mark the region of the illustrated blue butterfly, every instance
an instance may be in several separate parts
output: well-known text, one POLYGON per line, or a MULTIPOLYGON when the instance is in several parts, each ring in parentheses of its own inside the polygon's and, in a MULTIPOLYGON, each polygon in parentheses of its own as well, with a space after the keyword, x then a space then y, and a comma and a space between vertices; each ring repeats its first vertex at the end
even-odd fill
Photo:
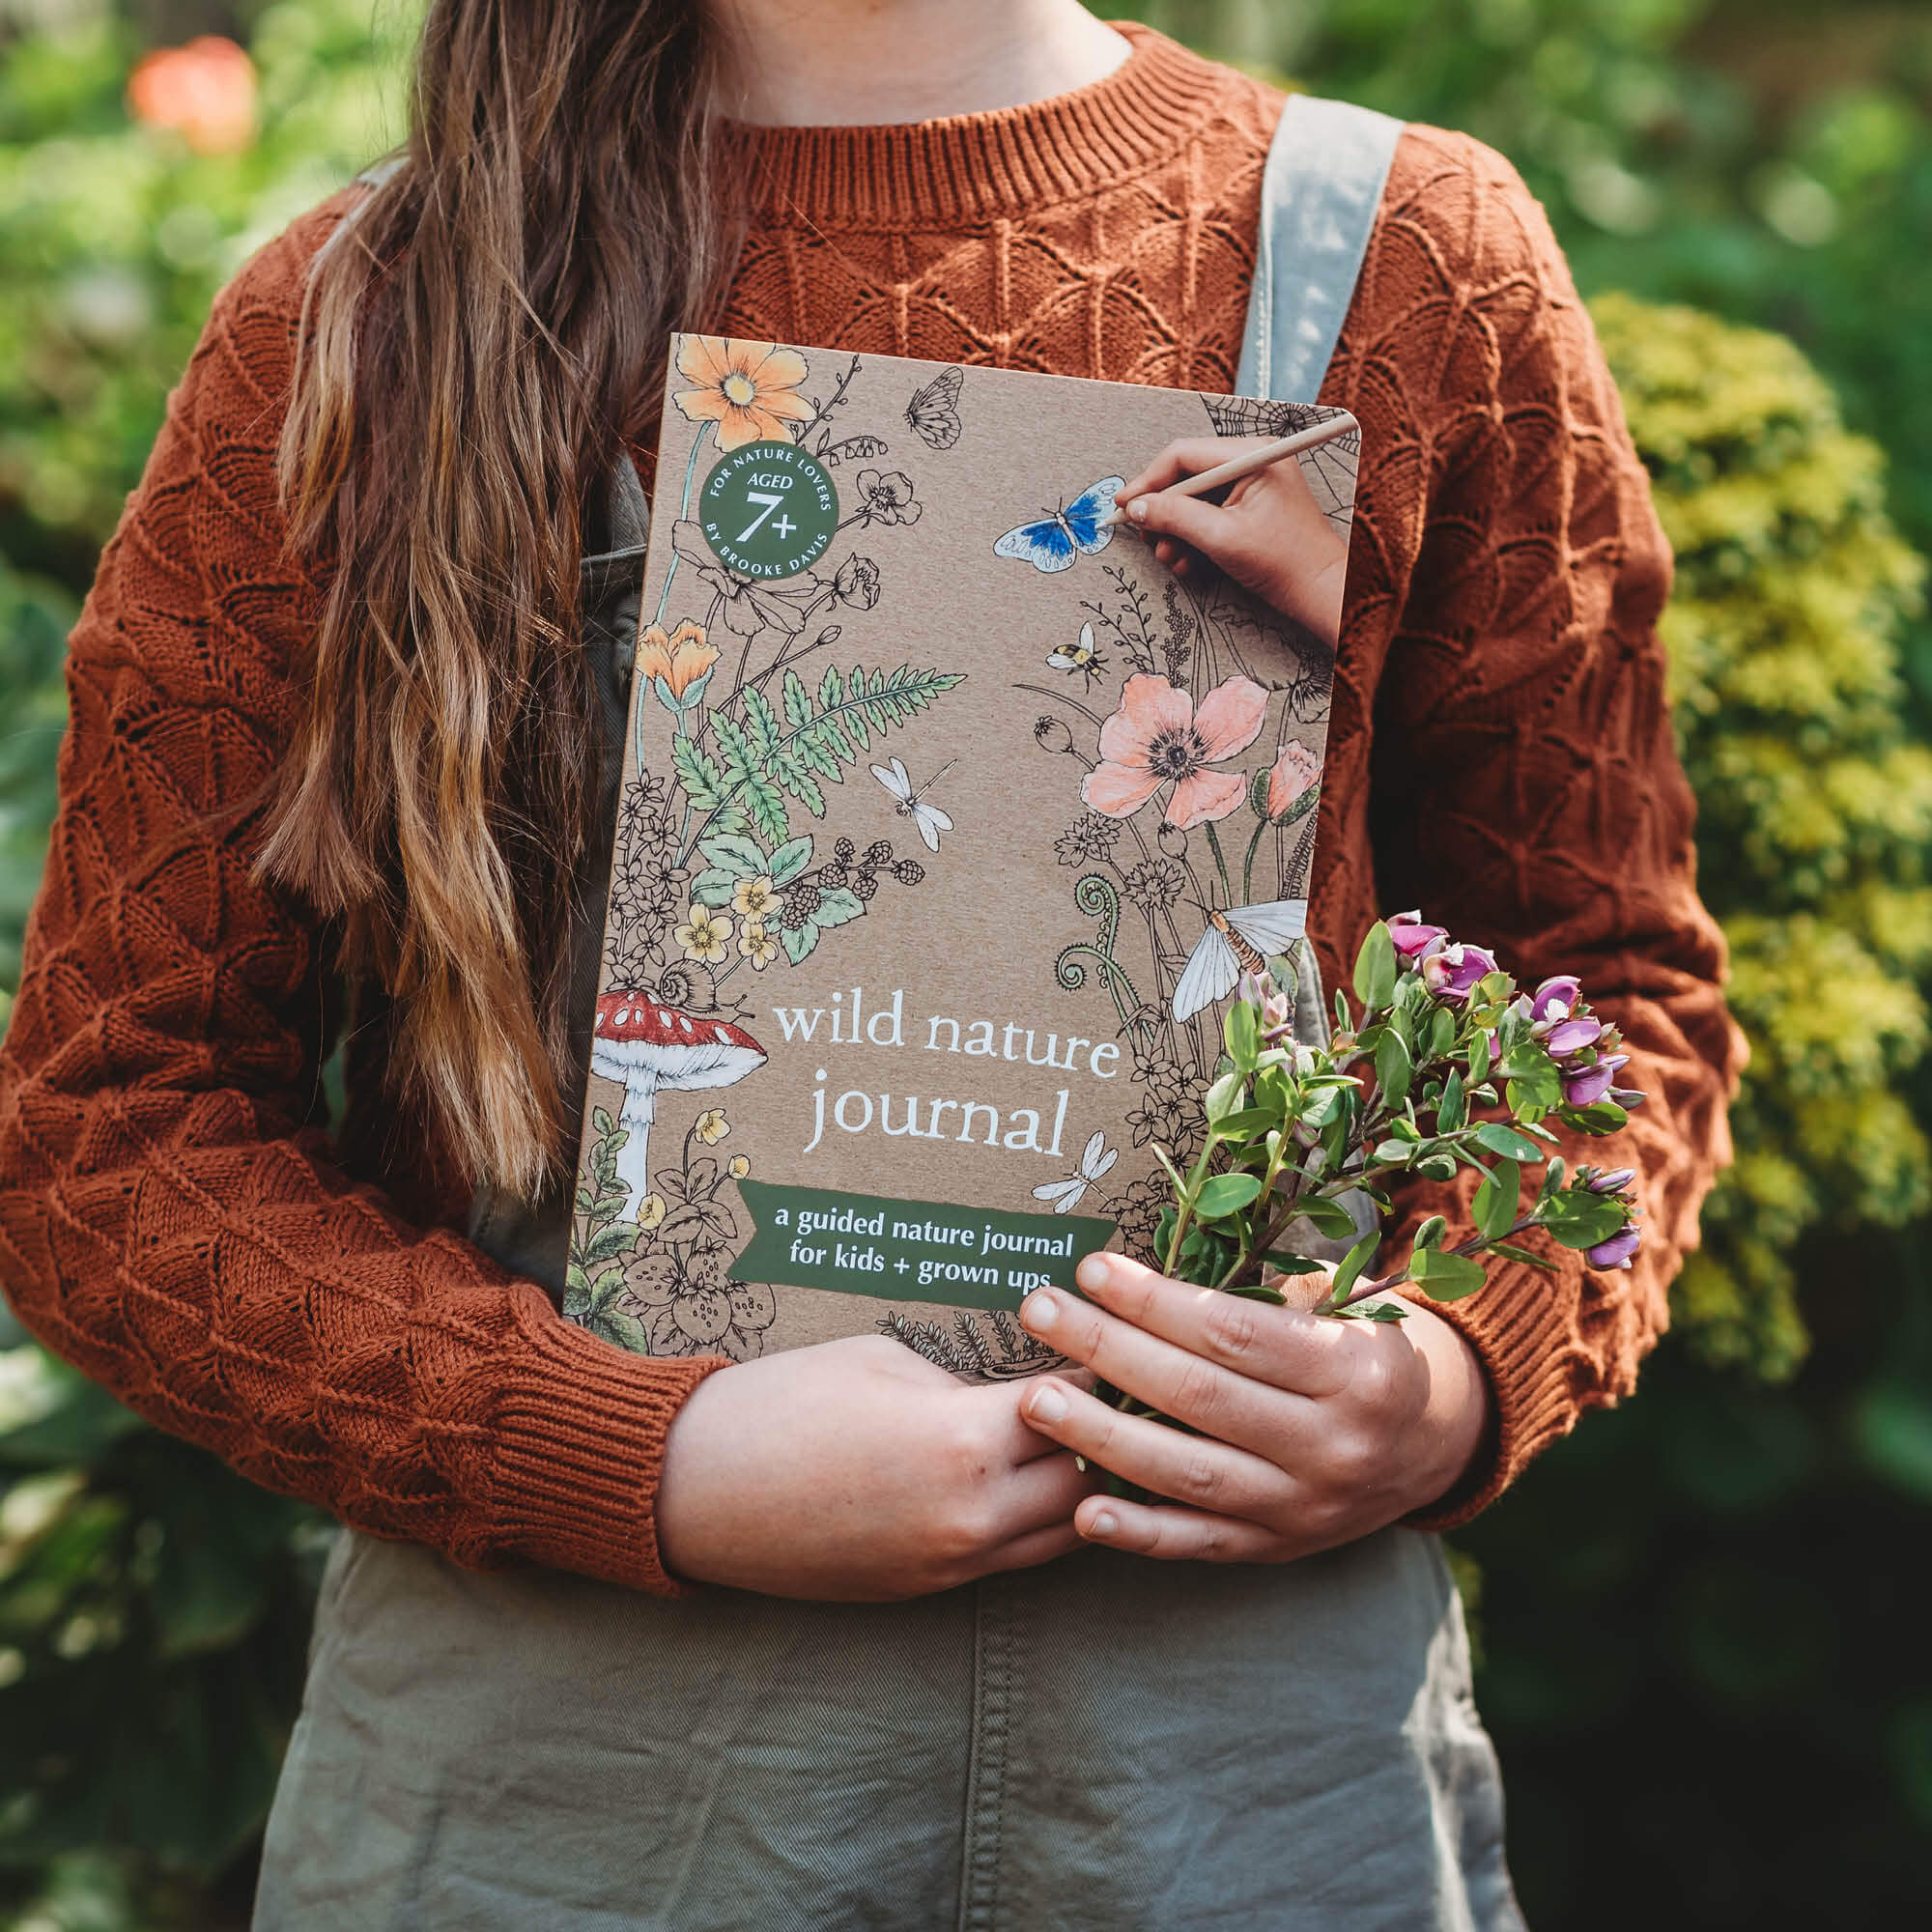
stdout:
POLYGON ((995 541, 996 555, 1031 562, 1037 571, 1054 574, 1069 568, 1077 554, 1094 554, 1106 548, 1114 536, 1114 526, 1100 526, 1100 520, 1113 509, 1116 495, 1125 479, 1112 475, 1094 482, 1069 504, 1011 529, 995 541))

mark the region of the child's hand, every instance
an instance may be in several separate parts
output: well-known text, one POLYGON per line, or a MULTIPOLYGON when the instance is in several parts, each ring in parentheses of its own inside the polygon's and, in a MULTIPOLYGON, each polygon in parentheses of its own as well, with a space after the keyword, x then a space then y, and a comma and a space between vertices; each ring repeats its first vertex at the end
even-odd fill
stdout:
POLYGON ((1207 562, 1333 646, 1338 639, 1348 548, 1317 505, 1294 457, 1283 459, 1232 485, 1223 503, 1166 494, 1172 484, 1229 460, 1269 440, 1199 438, 1174 441, 1140 474, 1127 480, 1116 497, 1128 526, 1149 537, 1157 559, 1183 579, 1207 562))

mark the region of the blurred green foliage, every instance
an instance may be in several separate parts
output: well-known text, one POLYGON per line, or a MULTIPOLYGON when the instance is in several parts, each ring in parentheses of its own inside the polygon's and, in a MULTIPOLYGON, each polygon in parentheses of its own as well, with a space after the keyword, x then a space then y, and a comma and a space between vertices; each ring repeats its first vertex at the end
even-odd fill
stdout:
MULTIPOLYGON (((1932 540, 1932 17, 1922 6, 1771 0, 1132 0, 1122 5, 1198 45, 1402 114, 1469 129, 1512 156, 1547 204, 1611 354, 1680 562, 1668 630, 1685 756, 1700 797, 1704 889, 1735 950, 1734 1001, 1755 1053, 1735 1121, 1740 1159, 1706 1213, 1707 1244, 1677 1288, 1678 1331, 1635 1400, 1557 1447, 1464 1540, 1483 1571, 1484 1703, 1511 1778, 1513 1863, 1537 1926, 1857 1924, 1932 1903, 1932 1686, 1894 1553, 1923 1536, 1932 1492, 1932 1279, 1928 1279, 1924 967, 1932 954, 1932 898, 1920 867, 1932 818, 1932 655, 1915 554, 1932 540), (1639 307, 1611 289, 1698 309, 1639 307)), ((0 979, 1 1021, 51 801, 63 638, 216 287, 254 246, 392 139, 413 1, 226 0, 0 0, 0 979), (129 119, 123 89, 141 49, 213 30, 247 40, 258 68, 260 138, 238 155, 211 155, 129 119)), ((0 1922, 22 1932, 243 1924, 253 1839, 295 1704, 324 1524, 148 1429, 30 1345, 0 1308, 0 1922)))
POLYGON ((1926 1138, 1895 1082, 1925 1051, 1927 1009, 1916 979, 1932 959, 1932 895, 1924 867, 1932 833, 1932 751, 1907 737, 1897 636, 1919 608, 1923 563, 1895 534, 1885 511, 1885 464, 1875 445, 1844 432, 1833 394, 1788 341, 1682 307, 1662 308, 1612 294, 1592 306, 1676 559, 1676 584, 1662 631, 1671 657, 1673 715, 1699 807, 1700 881, 1732 947, 1731 1006, 1753 1048, 1732 1121, 1737 1159, 1703 1210, 1705 1247, 1690 1259, 1675 1291, 1678 1325, 1706 1358, 1788 1376, 1804 1350, 1792 1255, 1813 1223, 1898 1225, 1925 1208, 1932 1181, 1926 1138))

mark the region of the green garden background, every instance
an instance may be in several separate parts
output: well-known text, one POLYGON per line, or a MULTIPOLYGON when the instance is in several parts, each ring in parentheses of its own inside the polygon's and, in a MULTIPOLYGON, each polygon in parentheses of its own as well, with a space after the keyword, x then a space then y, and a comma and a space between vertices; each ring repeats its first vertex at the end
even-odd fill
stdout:
MULTIPOLYGON (((1545 201, 1605 341, 1679 559, 1667 631, 1682 748, 1699 795, 1702 882, 1733 946, 1733 1001, 1754 1053, 1735 1120, 1739 1159, 1706 1214, 1706 1245, 1675 1289, 1675 1325, 1633 1402, 1585 1422, 1457 1544, 1481 1653, 1479 1692, 1510 1781, 1512 1860, 1531 1924, 1550 1928, 1857 1926, 1916 1920, 1932 1903, 1932 1684, 1910 1552, 1932 1531, 1932 1082, 1926 995, 1932 976, 1932 629, 1921 597, 1932 510, 1932 6, 1920 0, 1151 0, 1127 9, 1207 51, 1403 115, 1468 129, 1508 154, 1545 201)), ((257 245, 392 140, 416 0, 0 0, 0 1024, 52 809, 65 635, 217 284, 257 245), (199 78, 142 58, 207 34, 246 48, 254 76, 204 46, 199 78)), ((328 1525, 152 1431, 34 1348, 0 1305, 0 1928, 59 1932, 243 1926, 258 1832, 298 1695, 308 1605, 328 1525)))

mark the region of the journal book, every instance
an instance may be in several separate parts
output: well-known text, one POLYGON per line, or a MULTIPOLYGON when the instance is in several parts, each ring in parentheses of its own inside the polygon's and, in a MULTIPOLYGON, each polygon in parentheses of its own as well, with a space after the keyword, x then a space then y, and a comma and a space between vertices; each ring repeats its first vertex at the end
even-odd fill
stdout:
POLYGON ((1296 946, 1305 919, 1334 662, 1333 624, 1304 626, 1208 573, 1171 574, 1130 526, 1110 523, 1117 490, 1175 438, 1282 435, 1332 421, 1333 436, 1291 458, 1331 534, 1347 543, 1360 445, 1353 419, 1314 406, 694 335, 674 339, 663 417, 570 1250, 565 1314, 642 1354, 751 1356, 851 1334, 885 1333, 972 1379, 1026 1375, 1053 1360, 1012 1316, 1033 1286, 1068 1284, 1083 1255, 1108 1245, 1148 1257, 1167 1188, 1154 1148, 1186 1165, 1200 1147, 1223 1006, 1243 971, 1296 946))

